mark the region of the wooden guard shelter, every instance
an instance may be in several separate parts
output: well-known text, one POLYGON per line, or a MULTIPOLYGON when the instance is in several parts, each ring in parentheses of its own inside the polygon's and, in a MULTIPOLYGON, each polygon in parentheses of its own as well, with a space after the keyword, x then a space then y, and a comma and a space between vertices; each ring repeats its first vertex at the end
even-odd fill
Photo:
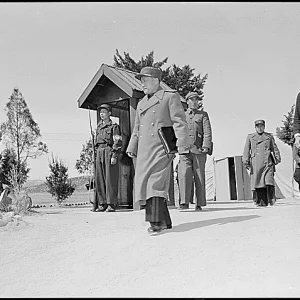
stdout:
MULTIPOLYGON (((128 70, 102 64, 100 68, 77 101, 79 108, 88 109, 97 111, 97 124, 100 119, 98 107, 102 104, 110 104, 112 108, 112 116, 119 118, 119 123, 121 130, 123 142, 122 151, 126 151, 134 125, 137 103, 144 95, 143 89, 140 80, 135 78, 136 73, 128 70)), ((135 158, 131 164, 124 164, 120 161, 118 201, 118 205, 130 208, 139 209, 138 203, 134 200, 133 183, 135 158)), ((174 205, 174 183, 173 172, 171 172, 171 177, 169 191, 169 204, 174 205)), ((164 89, 169 89, 171 88, 161 81, 161 87, 164 89)), ((183 103, 183 98, 180 99, 183 103)))

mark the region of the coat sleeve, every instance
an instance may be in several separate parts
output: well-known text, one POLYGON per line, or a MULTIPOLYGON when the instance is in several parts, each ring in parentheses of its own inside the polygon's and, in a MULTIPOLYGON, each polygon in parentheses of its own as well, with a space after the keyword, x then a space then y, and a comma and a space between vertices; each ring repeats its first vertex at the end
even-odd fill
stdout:
POLYGON ((246 142, 244 147, 243 156, 242 160, 244 164, 250 162, 250 151, 251 145, 250 140, 250 136, 248 135, 246 139, 246 142))
POLYGON ((293 134, 295 135, 296 133, 300 133, 300 91, 297 96, 295 110, 293 126, 293 134))
POLYGON ((137 156, 137 152, 139 136, 140 120, 139 109, 139 103, 136 110, 136 111, 134 128, 132 134, 127 148, 126 153, 130 152, 137 156))
POLYGON ((212 135, 212 131, 210 121, 208 114, 209 113, 205 113, 203 117, 203 147, 211 148, 212 135))
POLYGON ((190 147, 192 143, 191 139, 189 137, 189 131, 185 113, 181 102, 178 94, 174 92, 170 92, 169 106, 170 118, 173 124, 173 126, 177 140, 176 146, 179 147, 190 147))
POLYGON ((271 136, 272 146, 272 150, 275 156, 276 160, 276 164, 278 164, 282 161, 281 160, 280 152, 276 144, 273 136, 271 136))

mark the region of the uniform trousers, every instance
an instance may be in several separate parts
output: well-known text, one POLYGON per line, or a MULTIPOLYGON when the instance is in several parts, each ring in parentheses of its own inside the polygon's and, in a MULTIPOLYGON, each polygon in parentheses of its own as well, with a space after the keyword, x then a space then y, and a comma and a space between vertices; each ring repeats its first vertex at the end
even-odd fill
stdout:
POLYGON ((298 183, 299 189, 300 192, 300 168, 298 167, 296 167, 294 173, 293 178, 294 176, 294 180, 298 183))
POLYGON ((119 170, 119 165, 118 161, 115 165, 111 165, 110 160, 111 162, 112 150, 110 146, 104 146, 100 145, 97 150, 96 165, 95 180, 96 196, 96 200, 100 205, 105 204, 110 204, 117 205, 118 190, 119 170))
POLYGON ((275 187, 272 185, 266 185, 266 187, 260 188, 256 188, 253 192, 253 199, 258 205, 262 201, 266 206, 274 200, 276 199, 275 196, 275 187))
POLYGON ((172 225, 172 223, 171 219, 167 205, 167 201, 165 198, 161 197, 152 197, 146 200, 145 212, 146 220, 148 222, 161 222, 165 221, 166 225, 172 225))
POLYGON ((189 154, 185 155, 180 155, 179 158, 180 162, 178 167, 179 183, 179 189, 181 204, 187 204, 190 202, 192 190, 192 185, 195 184, 196 202, 196 206, 206 206, 206 197, 205 174, 205 165, 207 158, 207 154, 195 154, 190 152, 189 154))

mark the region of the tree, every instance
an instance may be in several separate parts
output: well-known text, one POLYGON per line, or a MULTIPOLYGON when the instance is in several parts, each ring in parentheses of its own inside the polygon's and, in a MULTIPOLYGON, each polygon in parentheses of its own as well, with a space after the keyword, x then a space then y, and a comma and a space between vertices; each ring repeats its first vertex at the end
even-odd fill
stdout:
MULTIPOLYGON (((293 125, 294 119, 294 114, 295 104, 293 104, 290 110, 287 115, 284 115, 285 119, 286 120, 282 120, 283 126, 279 127, 276 128, 276 134, 279 139, 288 145, 292 148, 294 143, 293 125)), ((294 179, 292 175, 292 195, 294 199, 294 179)), ((294 161, 292 156, 293 175, 295 171, 294 161)))
POLYGON ((51 195, 51 196, 55 197, 58 203, 60 204, 66 199, 70 196, 71 196, 75 189, 76 188, 72 184, 68 179, 68 169, 60 159, 51 157, 53 158, 49 164, 50 171, 50 175, 46 178, 47 193, 48 191, 51 195))
POLYGON ((84 174, 88 173, 90 175, 92 174, 93 158, 93 153, 92 142, 91 137, 86 143, 82 145, 82 149, 80 153, 80 157, 76 161, 75 167, 80 174, 84 174))
POLYGON ((11 148, 5 148, 0 155, 0 189, 2 189, 2 184, 8 185, 11 188, 13 183, 10 181, 11 175, 14 170, 18 170, 18 174, 16 175, 15 182, 14 184, 19 186, 19 189, 25 183, 28 177, 28 174, 30 170, 27 166, 26 162, 25 161, 21 162, 18 166, 17 156, 15 150, 11 148))
POLYGON ((287 115, 284 115, 285 119, 286 120, 282 120, 283 126, 279 127, 276 128, 276 134, 279 139, 290 146, 291 147, 293 147, 294 141, 293 127, 294 115, 295 104, 293 104, 290 110, 287 115))
POLYGON ((18 88, 14 88, 13 92, 8 101, 5 110, 7 114, 7 121, 0 124, 0 129, 2 134, 2 138, 7 148, 13 148, 16 154, 17 168, 17 172, 20 173, 20 169, 22 165, 27 163, 27 158, 36 158, 41 155, 48 152, 46 144, 41 141, 41 133, 38 124, 34 121, 26 102, 22 94, 18 88))
MULTIPOLYGON (((201 74, 194 76, 194 69, 189 66, 190 65, 185 65, 181 68, 174 64, 170 66, 165 70, 162 70, 162 81, 173 89, 177 90, 179 94, 184 98, 189 92, 194 91, 198 93, 202 100, 204 96, 203 93, 203 89, 207 79, 208 79, 208 74, 207 74, 201 78, 201 74)), ((116 48, 116 53, 113 58, 114 62, 113 66, 127 69, 134 72, 140 72, 143 67, 147 66, 151 66, 160 68, 167 62, 168 58, 163 59, 162 61, 154 62, 154 51, 151 51, 145 58, 143 57, 137 62, 131 58, 129 53, 124 52, 124 57, 122 57, 116 48)))

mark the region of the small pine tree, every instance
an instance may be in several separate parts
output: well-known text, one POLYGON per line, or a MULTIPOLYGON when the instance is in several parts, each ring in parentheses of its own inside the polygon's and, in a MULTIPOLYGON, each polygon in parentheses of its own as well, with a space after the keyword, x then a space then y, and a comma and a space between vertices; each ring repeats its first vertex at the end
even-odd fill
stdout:
POLYGON ((17 158, 16 151, 12 148, 5 148, 0 154, 0 192, 2 192, 2 185, 4 184, 10 186, 8 187, 12 187, 12 182, 10 181, 11 173, 13 170, 17 171, 18 175, 16 179, 16 183, 20 186, 18 187, 21 188, 28 178, 29 168, 27 168, 27 164, 26 161, 23 161, 18 163, 17 158))
MULTIPOLYGON (((294 142, 293 126, 294 120, 294 115, 295 103, 291 108, 287 115, 284 115, 285 119, 286 120, 282 120, 283 126, 279 127, 276 128, 276 134, 279 139, 291 147, 291 149, 292 149, 294 142)), ((292 196, 294 199, 294 179, 292 176, 292 196)), ((294 174, 295 168, 293 157, 292 159, 293 172, 294 174)))
POLYGON ((276 128, 276 134, 279 139, 290 146, 291 147, 293 147, 294 142, 293 125, 294 117, 294 113, 295 105, 292 105, 291 109, 286 116, 284 114, 285 120, 282 120, 283 126, 279 127, 276 128))
POLYGON ((46 179, 47 192, 49 192, 53 198, 54 196, 57 201, 59 205, 60 204, 66 199, 70 196, 71 196, 75 189, 76 188, 72 184, 68 179, 68 169, 61 160, 52 157, 52 161, 49 164, 50 172, 51 172, 49 176, 46 179))

